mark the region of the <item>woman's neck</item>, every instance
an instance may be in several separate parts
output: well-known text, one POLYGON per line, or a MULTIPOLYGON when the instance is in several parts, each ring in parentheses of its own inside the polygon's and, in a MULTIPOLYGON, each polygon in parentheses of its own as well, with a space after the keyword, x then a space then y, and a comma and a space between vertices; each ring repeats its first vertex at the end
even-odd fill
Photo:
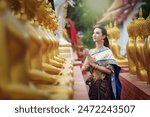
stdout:
POLYGON ((96 49, 99 49, 104 47, 103 43, 95 43, 96 47, 96 49))

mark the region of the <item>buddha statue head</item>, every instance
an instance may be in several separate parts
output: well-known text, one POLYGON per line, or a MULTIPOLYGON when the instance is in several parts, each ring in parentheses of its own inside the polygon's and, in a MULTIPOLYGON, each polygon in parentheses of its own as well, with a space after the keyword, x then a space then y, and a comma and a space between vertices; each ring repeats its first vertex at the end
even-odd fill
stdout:
POLYGON ((35 15, 37 11, 38 5, 39 5, 37 1, 38 0, 28 0, 30 1, 26 0, 22 0, 24 5, 26 15, 28 16, 28 19, 32 19, 35 15))
POLYGON ((135 37, 135 23, 134 18, 135 20, 134 13, 133 11, 132 13, 132 17, 130 22, 127 27, 127 29, 129 37, 135 37))
POLYGON ((113 38, 113 32, 112 27, 112 23, 110 22, 108 26, 107 32, 108 36, 109 39, 113 38))
POLYGON ((120 35, 120 31, 118 27, 117 28, 117 24, 115 20, 114 23, 113 32, 112 32, 114 36, 114 39, 117 39, 115 40, 119 39, 120 35))
POLYGON ((136 28, 137 36, 143 37, 144 35, 144 29, 143 31, 144 27, 145 19, 143 17, 142 8, 140 8, 139 13, 139 18, 137 19, 135 25, 136 23, 136 28))

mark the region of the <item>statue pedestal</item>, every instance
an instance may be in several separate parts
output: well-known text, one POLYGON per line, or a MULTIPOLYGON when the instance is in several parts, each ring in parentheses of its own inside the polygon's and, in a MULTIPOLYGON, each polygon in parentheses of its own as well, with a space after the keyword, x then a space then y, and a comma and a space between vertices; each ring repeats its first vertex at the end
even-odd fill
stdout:
POLYGON ((121 99, 124 100, 150 100, 150 84, 149 86, 146 82, 138 80, 136 75, 132 75, 128 72, 129 73, 120 73, 120 79, 122 86, 122 90, 121 99))
POLYGON ((82 74, 80 66, 74 66, 73 73, 74 71, 74 85, 73 90, 74 88, 74 93, 73 100, 89 100, 88 93, 84 79, 82 74))

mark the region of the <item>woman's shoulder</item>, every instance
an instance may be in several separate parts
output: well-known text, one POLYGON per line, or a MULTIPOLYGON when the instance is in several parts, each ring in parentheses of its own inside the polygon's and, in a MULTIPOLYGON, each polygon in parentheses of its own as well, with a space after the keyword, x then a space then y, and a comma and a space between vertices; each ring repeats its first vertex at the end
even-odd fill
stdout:
POLYGON ((107 47, 105 47, 106 49, 105 48, 108 58, 113 59, 114 59, 113 54, 111 49, 107 47))
POLYGON ((107 47, 105 47, 102 49, 109 51, 111 51, 111 49, 107 47))
POLYGON ((106 50, 108 53, 112 53, 112 50, 110 48, 106 47, 103 48, 104 53, 106 50))

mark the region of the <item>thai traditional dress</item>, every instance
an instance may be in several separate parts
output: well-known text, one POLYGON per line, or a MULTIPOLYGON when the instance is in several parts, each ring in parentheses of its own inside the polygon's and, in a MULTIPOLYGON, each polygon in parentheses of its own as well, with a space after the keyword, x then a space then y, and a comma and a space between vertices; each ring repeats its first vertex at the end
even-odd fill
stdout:
POLYGON ((120 99, 121 89, 121 84, 118 77, 119 77, 120 68, 116 62, 113 56, 112 51, 108 48, 104 46, 103 48, 97 49, 91 49, 89 53, 92 58, 95 59, 95 63, 101 66, 103 66, 111 70, 113 72, 110 75, 105 73, 102 73, 101 71, 94 69, 91 66, 89 69, 92 75, 91 76, 86 82, 86 83, 89 87, 89 96, 91 100, 105 100, 120 99), (98 75, 98 79, 94 79, 93 73, 94 75, 94 73, 98 75))

